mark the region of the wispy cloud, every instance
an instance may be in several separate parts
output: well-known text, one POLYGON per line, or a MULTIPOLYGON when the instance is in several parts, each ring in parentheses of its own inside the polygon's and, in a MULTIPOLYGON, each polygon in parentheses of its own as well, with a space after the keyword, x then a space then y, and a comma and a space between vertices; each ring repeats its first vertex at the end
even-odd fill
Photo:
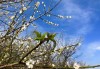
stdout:
POLYGON ((85 50, 84 56, 88 58, 90 57, 94 57, 96 54, 96 52, 100 51, 100 41, 94 41, 96 42, 92 42, 88 44, 87 43, 87 48, 85 50))
MULTIPOLYGON (((83 54, 81 54, 83 55, 79 58, 85 62, 87 63, 85 64, 92 65, 96 65, 100 64, 100 59, 99 61, 100 57, 99 59, 100 55, 99 56, 100 48, 100 41, 94 41, 92 42, 88 43, 90 44, 85 44, 83 49, 82 47, 82 50, 81 50, 83 54)), ((100 68, 94 68, 96 69, 100 69, 100 68)))
POLYGON ((81 6, 73 2, 73 0, 63 0, 63 7, 61 11, 59 12, 61 12, 68 15, 72 15, 71 24, 72 27, 76 29, 73 30, 76 31, 77 34, 82 34, 83 35, 88 33, 91 29, 90 22, 91 18, 91 14, 94 13, 90 11, 86 8, 84 9, 80 7, 81 6))

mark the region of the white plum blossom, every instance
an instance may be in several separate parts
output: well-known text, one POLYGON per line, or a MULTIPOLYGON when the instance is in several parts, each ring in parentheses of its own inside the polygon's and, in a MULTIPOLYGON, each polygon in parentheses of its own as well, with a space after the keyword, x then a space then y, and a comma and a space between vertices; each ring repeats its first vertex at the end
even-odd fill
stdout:
POLYGON ((71 48, 68 47, 65 49, 69 50, 71 48))
POLYGON ((59 24, 56 24, 50 21, 46 20, 43 20, 48 24, 50 24, 55 26, 59 26, 59 24))
POLYGON ((72 18, 72 16, 66 16, 58 15, 59 18, 72 18))
POLYGON ((69 16, 66 16, 66 18, 69 18, 69 16))
POLYGON ((22 9, 18 12, 21 14, 22 13, 22 9))
POLYGON ((36 64, 39 64, 40 62, 40 60, 38 60, 37 59, 36 64))
POLYGON ((26 29, 27 27, 27 25, 25 24, 23 24, 21 30, 22 31, 26 29))
POLYGON ((45 3, 43 6, 46 7, 45 3))
POLYGON ((33 66, 35 63, 35 61, 31 59, 27 61, 26 60, 26 64, 28 68, 33 68, 33 66))
POLYGON ((75 62, 73 66, 75 69, 79 69, 80 67, 80 65, 76 63, 75 62))
POLYGON ((29 45, 27 45, 26 48, 29 48, 29 45))
POLYGON ((10 19, 12 19, 16 16, 11 16, 10 19))
POLYGON ((78 43, 78 46, 81 46, 81 43, 78 43))
POLYGON ((43 50, 46 52, 48 50, 43 50))
POLYGON ((57 16, 60 18, 64 18, 64 16, 60 15, 57 16))
POLYGON ((55 64, 52 64, 53 67, 55 67, 55 64))
POLYGON ((30 37, 26 38, 30 41, 32 41, 32 38, 30 37))
POLYGON ((72 18, 72 16, 69 16, 69 18, 72 18))
POLYGON ((4 58, 7 58, 9 54, 8 53, 4 55, 4 58))
POLYGON ((60 48, 57 50, 55 51, 61 52, 65 49, 63 48, 64 47, 60 48))
POLYGON ((41 3, 44 4, 44 2, 41 3))
POLYGON ((28 40, 31 40, 33 38, 29 37, 28 36, 28 40))
POLYGON ((48 14, 46 15, 49 17, 52 15, 48 14))
POLYGON ((59 24, 55 24, 55 26, 59 26, 59 24))
POLYGON ((24 4, 21 5, 24 7, 24 4))
POLYGON ((40 3, 38 0, 35 5, 37 7, 39 7, 40 3))
POLYGON ((28 9, 25 7, 23 7, 24 12, 26 10, 28 9))
POLYGON ((25 23, 27 24, 23 24, 21 30, 22 31, 26 29, 29 25, 29 23, 25 23))
POLYGON ((31 24, 29 23, 24 24, 27 26, 28 26, 31 24))
POLYGON ((43 56, 46 58, 47 58, 47 55, 43 56))
POLYGON ((41 56, 43 53, 40 53, 41 56))
POLYGON ((24 44, 24 43, 21 39, 20 44, 24 44))
POLYGON ((35 17, 34 16, 30 16, 31 21, 32 20, 35 20, 35 17))
POLYGON ((67 61, 67 66, 70 67, 69 61, 68 63, 67 61))

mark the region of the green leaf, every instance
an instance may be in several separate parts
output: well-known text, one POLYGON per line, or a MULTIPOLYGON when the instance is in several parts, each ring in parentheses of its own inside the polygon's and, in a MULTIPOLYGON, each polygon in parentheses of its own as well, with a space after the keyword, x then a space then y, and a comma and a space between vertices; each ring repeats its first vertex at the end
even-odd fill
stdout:
POLYGON ((41 40, 41 37, 36 37, 35 40, 41 40))
POLYGON ((44 33, 41 38, 44 39, 47 34, 48 33, 44 33))
POLYGON ((57 34, 52 34, 52 37, 50 38, 54 39, 54 38, 56 35, 57 34))
POLYGON ((34 31, 34 33, 35 33, 37 37, 41 37, 41 33, 37 32, 39 31, 34 31))

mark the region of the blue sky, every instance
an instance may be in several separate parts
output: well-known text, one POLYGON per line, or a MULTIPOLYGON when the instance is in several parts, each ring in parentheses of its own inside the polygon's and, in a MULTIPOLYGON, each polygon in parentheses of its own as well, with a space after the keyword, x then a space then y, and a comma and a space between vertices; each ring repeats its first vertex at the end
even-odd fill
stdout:
MULTIPOLYGON (((43 32, 50 32, 54 33, 55 32, 61 34, 63 34, 65 41, 66 39, 65 43, 66 42, 70 39, 71 43, 72 42, 81 37, 83 41, 82 40, 82 45, 80 50, 79 52, 83 54, 79 57, 78 61, 79 60, 83 60, 82 61, 89 65, 93 65, 100 64, 100 53, 99 55, 100 51, 100 31, 99 33, 100 27, 100 13, 99 15, 100 11, 100 0, 64 0, 51 12, 58 15, 59 14, 66 16, 72 16, 72 18, 70 19, 61 19, 54 17, 50 16, 52 17, 42 17, 49 20, 55 23, 59 24, 60 25, 56 27, 56 26, 49 25, 45 23, 41 20, 40 19, 34 22, 38 27, 37 28, 38 31, 43 32)), ((27 15, 26 15, 29 19, 29 16, 33 13, 32 10, 28 10, 30 11, 26 12, 27 15)), ((48 6, 50 2, 47 0, 43 0, 46 4, 46 6, 48 6)), ((27 31, 28 34, 32 28, 31 25, 27 31)), ((52 6, 59 0, 54 0, 53 5, 52 5, 49 7, 54 7, 52 6)), ((41 5, 40 5, 39 9, 42 10, 41 5)), ((100 68, 96 68, 94 69, 98 69, 100 68)), ((38 0, 40 1, 42 0, 38 0)))
MULTIPOLYGON (((53 21, 54 21, 54 22, 59 24, 59 26, 57 27, 52 26, 44 23, 39 20, 40 21, 36 21, 36 23, 38 26, 38 30, 42 32, 52 32, 63 33, 63 34, 66 40, 66 38, 71 38, 73 38, 71 39, 81 37, 83 38, 82 46, 81 48, 82 56, 78 59, 84 61, 85 63, 89 65, 93 65, 100 64, 100 53, 99 55, 100 51, 100 31, 99 33, 100 27, 100 13, 99 15, 100 11, 100 0, 63 0, 58 7, 53 10, 53 13, 57 14, 66 15, 70 15, 73 17, 70 19, 66 19, 68 20, 62 19, 50 18, 46 18, 53 21)), ((94 69, 98 69, 100 68, 96 68, 94 69)), ((43 1, 46 2, 45 0, 43 1)), ((58 0, 54 0, 56 1, 58 0)))
MULTIPOLYGON (((34 22, 38 27, 37 28, 38 31, 43 32, 50 32, 54 33, 55 32, 61 34, 63 34, 65 40, 67 40, 64 42, 68 42, 66 41, 72 42, 77 39, 81 37, 83 41, 82 40, 82 45, 79 52, 83 54, 78 58, 78 60, 82 60, 84 62, 89 65, 93 65, 100 64, 100 31, 99 33, 100 27, 100 0, 64 0, 51 12, 58 15, 59 14, 66 16, 72 16, 72 18, 70 19, 61 19, 54 17, 50 16, 52 17, 42 17, 49 20, 55 23, 59 24, 60 25, 56 27, 56 26, 49 25, 44 22, 41 20, 40 19, 34 22)), ((26 12, 26 15, 28 19, 29 17, 33 12, 32 11, 32 9, 31 9, 26 12)), ((43 0, 46 4, 46 6, 48 6, 50 2, 49 1, 51 0, 43 0)), ((27 31, 28 34, 32 28, 31 25, 27 31)), ((50 6, 50 7, 54 7, 52 6, 59 0, 54 0, 53 5, 50 6)), ((41 5, 40 4, 39 9, 42 10, 41 5)), ((100 69, 100 68, 94 68, 96 69, 100 69)), ((11 11, 11 8, 7 8, 10 9, 11 11)), ((38 0, 40 1, 42 0, 38 0)), ((31 5, 33 5, 32 3, 31 5)), ((23 34, 22 35, 23 37, 23 34)))

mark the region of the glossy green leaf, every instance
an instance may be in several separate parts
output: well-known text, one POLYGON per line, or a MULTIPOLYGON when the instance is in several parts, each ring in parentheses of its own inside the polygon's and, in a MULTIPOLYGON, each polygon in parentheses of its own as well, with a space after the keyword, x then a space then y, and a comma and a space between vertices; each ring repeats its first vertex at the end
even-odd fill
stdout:
POLYGON ((37 37, 41 37, 41 33, 37 32, 39 31, 34 31, 34 33, 35 33, 37 37))

